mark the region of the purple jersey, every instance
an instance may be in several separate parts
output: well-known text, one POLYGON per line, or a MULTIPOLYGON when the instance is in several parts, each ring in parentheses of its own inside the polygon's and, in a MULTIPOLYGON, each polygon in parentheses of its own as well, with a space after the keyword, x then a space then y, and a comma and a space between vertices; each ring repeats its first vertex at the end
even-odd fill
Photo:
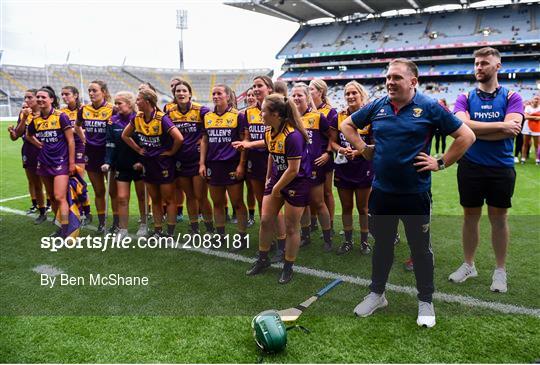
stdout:
POLYGON ((100 107, 96 109, 90 104, 82 106, 78 113, 78 122, 80 122, 85 130, 86 142, 89 145, 99 147, 104 147, 106 143, 106 129, 107 123, 113 114, 113 105, 104 101, 100 107))
MULTIPOLYGON (((337 121, 337 116, 338 114, 335 108, 332 108, 329 104, 323 103, 317 107, 317 111, 323 114, 326 118, 329 126, 330 126, 337 121)), ((324 152, 327 149, 329 141, 328 137, 324 135, 322 135, 322 148, 324 152)))
POLYGON ((313 160, 319 157, 325 152, 327 145, 325 147, 324 143, 323 133, 327 132, 329 128, 328 122, 324 114, 317 112, 312 112, 310 107, 302 116, 302 121, 308 135, 309 139, 308 149, 312 160, 313 160))
MULTIPOLYGON (((72 126, 75 126, 76 121, 77 123, 79 109, 74 109, 72 110, 67 107, 66 108, 62 108, 60 111, 66 114, 71 122, 72 126)), ((75 146, 79 146, 83 145, 82 141, 79 136, 79 135, 74 132, 74 136, 75 146)))
POLYGON ((144 121, 144 112, 139 112, 136 116, 130 123, 134 128, 135 139, 140 147, 145 148, 145 157, 155 157, 168 150, 171 148, 173 143, 172 138, 169 134, 174 125, 168 116, 160 111, 154 111, 152 118, 149 122, 144 121))
POLYGON ((69 158, 68 145, 65 137, 64 130, 72 127, 70 120, 66 114, 52 108, 50 112, 46 117, 40 116, 34 118, 32 122, 28 127, 29 134, 34 135, 43 145, 40 151, 38 158, 39 163, 46 166, 59 166, 69 163, 69 158))
MULTIPOLYGON (((245 111, 245 116, 247 124, 247 128, 249 135, 250 141, 257 141, 265 139, 265 133, 268 127, 264 124, 260 107, 258 105, 256 106, 248 107, 245 111)), ((267 152, 266 148, 260 148, 252 150, 262 152, 267 152)))
POLYGON ((311 176, 311 163, 306 146, 307 143, 302 134, 291 126, 287 124, 283 126, 281 130, 277 134, 273 133, 271 129, 268 129, 265 134, 265 142, 269 152, 272 157, 272 172, 271 179, 274 183, 278 181, 288 167, 288 160, 301 159, 300 169, 295 179, 300 178, 306 178, 311 176))
POLYGON ((202 134, 204 117, 209 111, 209 109, 199 104, 190 102, 185 112, 180 111, 180 109, 177 104, 171 103, 167 104, 167 114, 176 127, 178 128, 182 135, 184 140, 182 145, 176 155, 176 160, 183 162, 199 161, 200 151, 200 141, 202 134))
MULTIPOLYGON (((349 147, 354 150, 355 150, 354 146, 353 146, 347 141, 345 137, 341 131, 341 125, 343 122, 350 114, 347 110, 343 110, 337 115, 335 119, 330 122, 330 127, 337 131, 338 131, 338 143, 341 147, 345 148, 349 147)), ((363 140, 366 144, 371 144, 371 136, 370 138, 371 125, 370 124, 362 129, 357 129, 359 135, 363 140)))
POLYGON ((240 113, 235 108, 228 108, 224 114, 220 115, 215 111, 207 113, 204 118, 204 127, 203 131, 208 137, 208 147, 206 159, 208 161, 240 160, 240 153, 230 143, 241 140, 246 124, 244 115, 240 113))

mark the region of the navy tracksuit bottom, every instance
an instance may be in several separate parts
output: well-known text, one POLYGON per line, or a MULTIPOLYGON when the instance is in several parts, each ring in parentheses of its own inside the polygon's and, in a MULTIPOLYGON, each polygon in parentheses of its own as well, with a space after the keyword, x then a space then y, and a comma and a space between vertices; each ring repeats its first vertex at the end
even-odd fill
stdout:
POLYGON ((380 294, 384 292, 388 277, 394 258, 394 242, 397 232, 399 220, 403 222, 414 265, 414 271, 418 293, 418 299, 425 302, 431 302, 434 289, 434 263, 430 235, 431 211, 431 193, 427 192, 412 194, 393 194, 374 189, 371 193, 369 200, 369 211, 372 222, 372 234, 375 239, 375 244, 372 259, 372 273, 370 291, 380 294))

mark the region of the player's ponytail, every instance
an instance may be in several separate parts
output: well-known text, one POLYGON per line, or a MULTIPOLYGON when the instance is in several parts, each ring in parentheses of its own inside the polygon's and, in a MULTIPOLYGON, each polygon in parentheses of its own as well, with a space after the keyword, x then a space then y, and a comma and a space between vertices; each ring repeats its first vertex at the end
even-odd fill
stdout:
POLYGON ((157 110, 160 110, 158 106, 157 107, 158 98, 156 92, 155 92, 149 88, 143 88, 139 90, 139 96, 144 100, 148 102, 151 106, 157 110))
POLYGON ((59 108, 59 105, 58 98, 55 93, 54 89, 50 86, 48 85, 44 85, 46 86, 42 86, 38 91, 38 92, 42 91, 47 93, 52 100, 53 100, 51 105, 52 105, 53 108, 59 108))

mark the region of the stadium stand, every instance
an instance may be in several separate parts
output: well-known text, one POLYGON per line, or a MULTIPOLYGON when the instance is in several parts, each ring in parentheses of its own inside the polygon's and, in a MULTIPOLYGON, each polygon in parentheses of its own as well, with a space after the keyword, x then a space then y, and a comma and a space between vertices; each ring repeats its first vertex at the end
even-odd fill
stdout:
POLYGON ((50 85, 58 92, 64 85, 72 85, 78 88, 82 93, 83 99, 87 101, 86 89, 91 81, 97 79, 106 81, 112 94, 122 90, 136 91, 141 82, 149 82, 155 86, 160 96, 161 103, 165 103, 171 99, 169 88, 169 82, 172 77, 182 77, 191 83, 193 87, 194 100, 207 104, 211 103, 211 89, 214 84, 223 83, 232 87, 238 95, 242 95, 251 84, 253 78, 257 75, 271 75, 272 71, 268 69, 236 70, 184 70, 134 67, 71 65, 47 65, 43 67, 33 67, 9 65, 1 65, 0 70, 0 117, 12 116, 19 110, 26 90, 30 88, 38 88, 44 85, 50 85))

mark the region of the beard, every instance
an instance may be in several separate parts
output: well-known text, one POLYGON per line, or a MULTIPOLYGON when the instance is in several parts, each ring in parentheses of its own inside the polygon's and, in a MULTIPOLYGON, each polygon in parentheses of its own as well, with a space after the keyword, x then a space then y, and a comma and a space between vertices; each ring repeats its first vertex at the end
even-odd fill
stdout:
POLYGON ((475 74, 475 77, 477 81, 482 83, 486 83, 492 80, 495 74, 489 74, 483 73, 485 74, 479 75, 475 74))

